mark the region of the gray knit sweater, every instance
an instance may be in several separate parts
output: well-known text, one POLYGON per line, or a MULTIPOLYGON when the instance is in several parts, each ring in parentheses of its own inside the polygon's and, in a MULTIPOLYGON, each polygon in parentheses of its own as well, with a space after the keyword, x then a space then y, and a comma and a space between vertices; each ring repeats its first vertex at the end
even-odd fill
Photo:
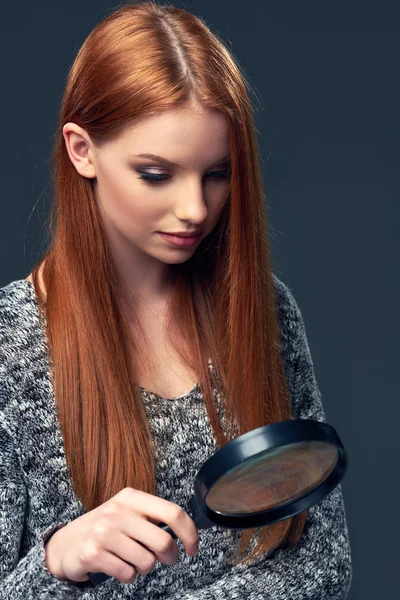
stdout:
MULTIPOLYGON (((57 578, 46 569, 44 543, 56 526, 65 525, 86 512, 73 491, 67 472, 62 435, 56 414, 47 353, 33 285, 24 279, 11 282, 0 290, 0 600, 39 600, 73 598, 114 600, 119 599, 144 600, 223 600, 240 599, 297 600, 346 599, 352 579, 352 560, 344 504, 340 485, 321 502, 310 509, 301 540, 291 549, 280 549, 268 557, 268 553, 247 565, 230 566, 226 560, 238 539, 239 531, 217 527, 199 531, 200 549, 196 557, 189 557, 178 538, 179 560, 172 567, 158 562, 149 574, 137 576, 131 584, 122 584, 113 577, 93 589, 89 580, 86 587, 57 578)), ((217 448, 198 385, 191 392, 172 401, 141 388, 155 443, 157 467, 157 495, 180 505, 190 514, 188 502, 192 494, 194 477, 203 463, 217 448)), ((295 418, 326 420, 301 313, 289 288, 274 275, 274 282, 278 296, 282 355, 295 418)))

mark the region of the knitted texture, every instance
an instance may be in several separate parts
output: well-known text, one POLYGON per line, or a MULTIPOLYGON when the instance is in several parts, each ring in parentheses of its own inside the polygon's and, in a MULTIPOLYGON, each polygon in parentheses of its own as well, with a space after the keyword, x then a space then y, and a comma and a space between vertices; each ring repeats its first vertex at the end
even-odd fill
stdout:
MULTIPOLYGON (((33 284, 23 279, 14 281, 0 289, 0 600, 94 599, 169 600, 225 600, 238 599, 299 600, 346 599, 352 580, 352 561, 345 509, 340 485, 318 504, 309 509, 302 537, 293 548, 277 550, 270 555, 266 554, 247 565, 230 566, 226 559, 238 542, 240 531, 216 527, 199 531, 200 549, 196 557, 189 557, 178 538, 179 560, 171 567, 157 561, 150 574, 137 576, 131 584, 123 584, 113 577, 93 589, 89 581, 83 586, 57 578, 46 569, 44 543, 54 529, 67 524, 87 512, 75 494, 68 475, 61 429, 57 418, 44 331, 41 325, 33 284)), ((190 514, 189 503, 196 474, 206 459, 218 449, 198 385, 190 392, 172 401, 140 388, 155 444, 157 475, 156 495, 178 504, 190 514)), ((273 274, 278 299, 282 358, 295 418, 326 421, 301 313, 289 288, 273 274)))

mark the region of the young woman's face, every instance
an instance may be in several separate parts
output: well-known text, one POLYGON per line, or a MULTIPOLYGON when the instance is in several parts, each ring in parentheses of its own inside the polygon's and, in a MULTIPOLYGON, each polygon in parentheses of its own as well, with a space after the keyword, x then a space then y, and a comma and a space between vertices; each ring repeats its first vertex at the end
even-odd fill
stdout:
POLYGON ((230 185, 228 132, 224 115, 218 111, 180 109, 146 117, 134 122, 118 139, 98 148, 91 144, 88 153, 88 162, 82 164, 82 174, 90 177, 94 175, 94 193, 105 222, 108 236, 116 249, 129 248, 129 254, 143 253, 165 263, 180 263, 189 259, 200 243, 214 228, 222 214, 221 207, 230 185), (178 247, 165 240, 158 232, 172 233, 185 232, 202 231, 199 241, 192 247, 178 247), (167 165, 157 158, 146 158, 138 155, 152 153, 177 164, 167 165))

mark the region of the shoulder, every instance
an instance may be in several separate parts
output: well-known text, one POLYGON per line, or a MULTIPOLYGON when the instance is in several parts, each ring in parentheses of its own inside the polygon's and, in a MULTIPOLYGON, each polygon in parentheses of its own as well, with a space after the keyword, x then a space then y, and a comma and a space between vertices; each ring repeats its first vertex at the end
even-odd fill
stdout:
POLYGON ((325 413, 318 384, 316 380, 314 365, 307 336, 304 320, 298 304, 292 292, 289 287, 273 275, 280 323, 281 350, 289 392, 291 394, 294 418, 311 419, 322 421, 326 420, 325 413))
POLYGON ((16 332, 16 327, 19 333, 23 330, 28 330, 32 325, 32 309, 35 303, 33 292, 33 287, 24 279, 13 281, 0 289, 0 343, 6 343, 16 332))
POLYGON ((48 379, 49 366, 45 331, 42 327, 39 310, 33 285, 22 279, 11 282, 0 289, 0 427, 6 430, 13 439, 18 440, 18 447, 22 447, 31 434, 30 425, 39 419, 47 417, 45 410, 48 394, 51 389, 51 384, 48 379))
POLYGON ((277 309, 280 323, 281 333, 285 336, 292 336, 297 334, 302 322, 302 315, 298 304, 290 287, 277 277, 276 273, 272 273, 272 279, 274 287, 277 309))
POLYGON ((40 321, 33 288, 25 279, 13 281, 0 289, 0 380, 4 380, 11 375, 17 376, 23 367, 27 367, 32 353, 33 353, 40 321))
POLYGON ((290 380, 293 376, 293 369, 296 363, 303 360, 309 352, 308 344, 303 317, 298 304, 290 287, 273 274, 278 319, 280 343, 280 347, 287 377, 290 380))

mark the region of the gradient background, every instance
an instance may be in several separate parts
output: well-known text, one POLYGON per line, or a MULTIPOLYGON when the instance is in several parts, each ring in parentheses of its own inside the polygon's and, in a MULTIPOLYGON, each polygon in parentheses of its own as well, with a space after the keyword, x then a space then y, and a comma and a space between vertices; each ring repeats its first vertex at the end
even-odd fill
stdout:
MULTIPOLYGON (((395 597, 400 562, 397 488, 399 448, 399 388, 398 384, 400 324, 399 236, 400 214, 399 190, 400 86, 399 82, 400 36, 398 2, 344 1, 329 2, 204 0, 172 3, 198 15, 224 40, 246 73, 254 90, 257 132, 262 160, 275 273, 291 288, 304 317, 311 352, 328 422, 336 428, 349 455, 349 468, 342 484, 352 548, 353 574, 349 600, 377 600, 395 597)), ((120 4, 100 0, 22 1, 2 5, 0 24, 1 148, 0 287, 27 276, 44 244, 45 228, 50 204, 49 159, 60 101, 68 70, 81 44, 95 24, 120 4)))

